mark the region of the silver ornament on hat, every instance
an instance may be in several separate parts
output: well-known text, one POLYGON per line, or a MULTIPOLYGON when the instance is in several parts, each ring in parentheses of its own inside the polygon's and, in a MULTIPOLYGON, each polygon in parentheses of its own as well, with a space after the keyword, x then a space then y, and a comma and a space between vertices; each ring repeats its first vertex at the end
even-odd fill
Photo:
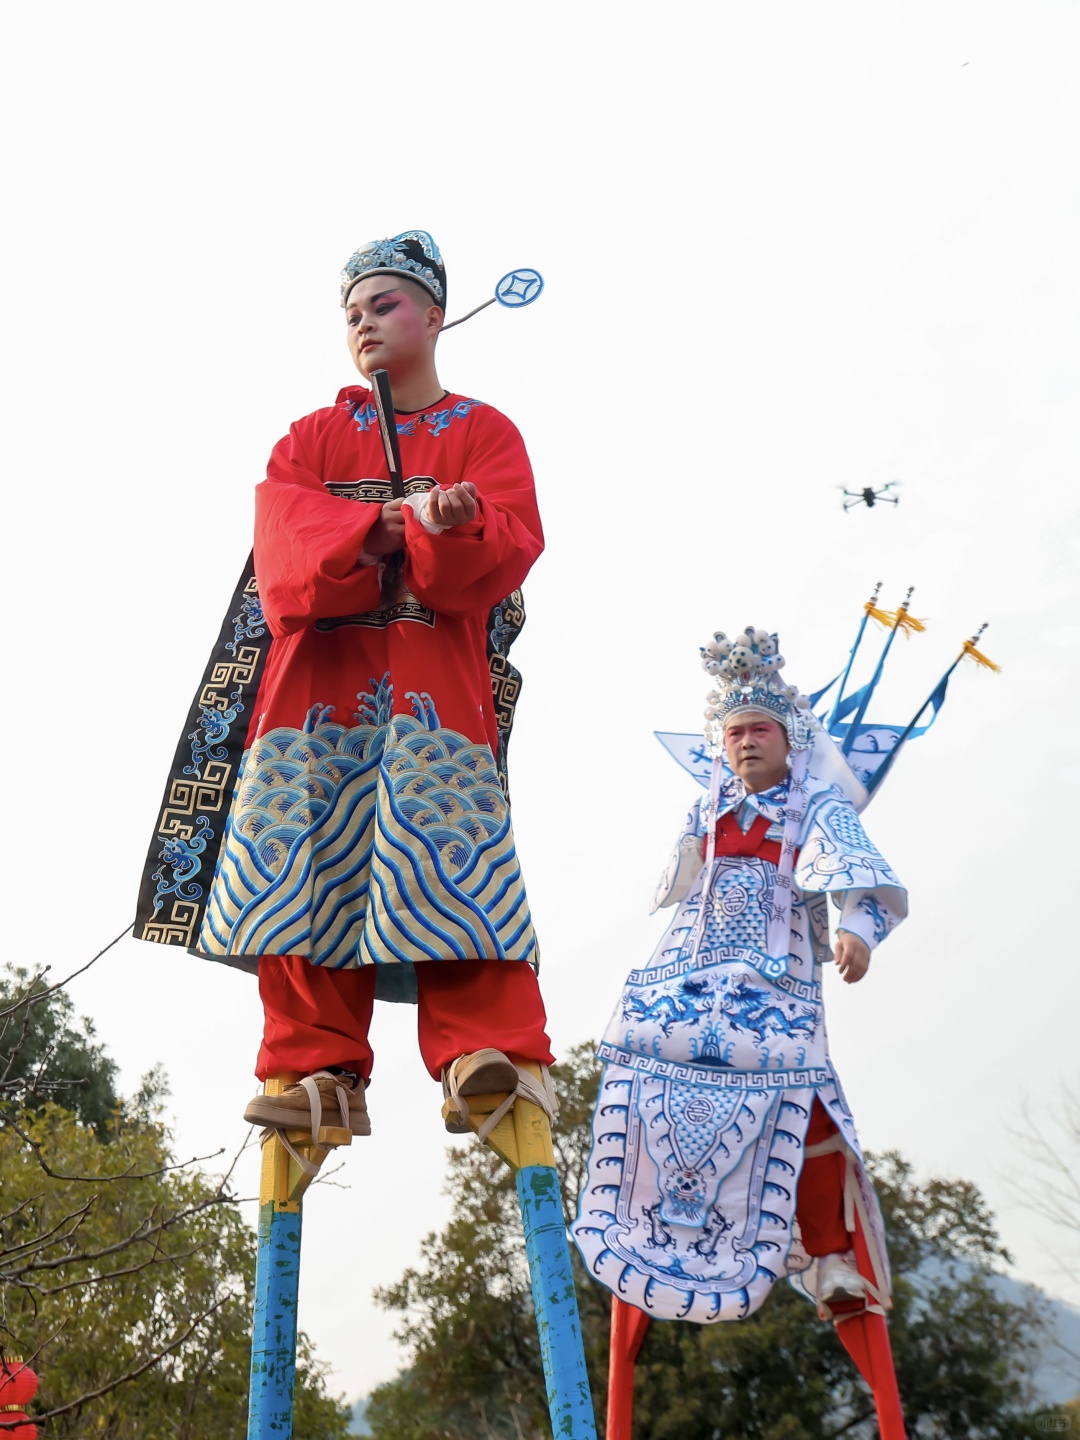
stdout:
POLYGON ((732 640, 723 632, 715 632, 711 641, 701 648, 702 666, 716 683, 707 698, 705 735, 712 748, 721 746, 726 725, 738 714, 760 713, 776 720, 785 729, 792 751, 805 749, 812 745, 816 723, 809 709, 809 700, 794 687, 785 683, 780 674, 786 664, 775 633, 749 626, 732 640))

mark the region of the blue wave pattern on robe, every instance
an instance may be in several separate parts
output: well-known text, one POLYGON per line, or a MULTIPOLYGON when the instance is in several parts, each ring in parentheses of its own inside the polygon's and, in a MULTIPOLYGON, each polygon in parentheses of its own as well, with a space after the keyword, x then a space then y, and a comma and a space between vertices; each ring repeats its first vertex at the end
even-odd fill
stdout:
MULTIPOLYGON (((829 1056, 821 994, 821 964, 830 958, 826 904, 830 893, 867 928, 877 907, 876 940, 903 917, 907 904, 897 878, 867 837, 851 805, 830 786, 813 797, 803 823, 791 911, 790 950, 781 968, 767 952, 767 924, 775 896, 777 866, 762 857, 717 856, 711 875, 702 870, 645 967, 631 971, 597 1053, 606 1061, 593 1122, 593 1148, 573 1236, 593 1274, 622 1298, 660 1317, 709 1322, 741 1318, 758 1308, 776 1279, 805 1272, 813 1262, 798 1243, 795 1208, 806 1133, 815 1096, 822 1101, 854 1156, 860 1158, 854 1124, 829 1056)), ((720 809, 737 811, 744 832, 759 813, 770 819, 769 839, 781 840, 787 786, 749 797, 740 788, 720 809)), ((860 1163, 857 1179, 882 1254, 879 1211, 860 1163)), ((686 829, 703 834, 700 812, 695 808, 686 829)))
POLYGON ((387 676, 360 700, 353 727, 334 721, 331 707, 313 705, 302 728, 278 727, 259 736, 247 752, 197 947, 211 957, 294 953, 333 967, 475 958, 527 961, 535 951, 535 939, 505 798, 490 749, 440 725, 430 696, 409 694, 413 714, 391 714, 392 692, 387 676))

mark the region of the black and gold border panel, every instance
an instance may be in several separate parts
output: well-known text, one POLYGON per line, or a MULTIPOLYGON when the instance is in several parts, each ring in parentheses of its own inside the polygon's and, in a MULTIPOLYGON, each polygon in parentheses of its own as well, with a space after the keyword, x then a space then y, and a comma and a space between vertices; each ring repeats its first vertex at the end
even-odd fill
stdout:
POLYGON ((498 732, 498 747, 495 759, 503 791, 509 801, 508 778, 508 746, 523 677, 508 659, 508 652, 523 627, 526 618, 521 589, 516 589, 489 613, 487 651, 498 732))
POLYGON ((253 556, 249 556, 189 714, 172 764, 155 833, 144 865, 134 929, 135 938, 191 948, 195 943, 203 916, 250 727, 255 718, 254 707, 271 638, 265 623, 255 578, 253 556))

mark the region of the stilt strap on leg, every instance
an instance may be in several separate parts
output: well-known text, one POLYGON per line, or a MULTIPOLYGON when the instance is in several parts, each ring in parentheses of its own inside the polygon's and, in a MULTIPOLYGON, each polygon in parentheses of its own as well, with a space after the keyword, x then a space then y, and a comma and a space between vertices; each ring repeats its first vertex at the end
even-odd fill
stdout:
MULTIPOLYGON (((322 1146, 322 1159, 315 1163, 300 1151, 289 1139, 284 1128, 268 1127, 261 1131, 260 1144, 264 1146, 275 1136, 305 1175, 316 1177, 327 1152, 322 1146)), ((311 1146, 320 1147, 319 1135, 323 1125, 323 1114, 322 1097, 316 1082, 317 1076, 330 1073, 319 1071, 315 1075, 302 1078, 298 1083, 307 1093, 310 1109, 311 1146)), ((345 1130, 350 1130, 350 1118, 348 1102, 341 1086, 335 1086, 334 1091, 340 1113, 340 1124, 345 1130)))
MULTIPOLYGON (((845 1228, 851 1236, 855 1234, 857 1219, 865 1238, 874 1277, 863 1275, 867 1293, 866 1311, 884 1316, 891 1303, 889 1282, 883 1258, 878 1248, 856 1172, 856 1155, 838 1131, 823 1141, 805 1148, 804 1157, 809 1159, 833 1153, 840 1153, 844 1159, 843 1203, 845 1228)), ((822 1318, 845 1318, 832 1316, 831 1312, 822 1318)))
POLYGON ((273 1127, 266 1127, 260 1133, 260 1145, 264 1146, 272 1139, 276 1138, 303 1173, 314 1179, 322 1166, 309 1160, 288 1138, 284 1131, 273 1127))

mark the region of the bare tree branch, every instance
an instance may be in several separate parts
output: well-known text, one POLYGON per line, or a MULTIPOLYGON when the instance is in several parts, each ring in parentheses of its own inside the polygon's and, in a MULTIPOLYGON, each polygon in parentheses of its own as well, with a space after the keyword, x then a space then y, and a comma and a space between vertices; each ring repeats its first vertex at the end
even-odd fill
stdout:
POLYGON ((146 1243, 168 1230, 184 1223, 189 1219, 206 1210, 222 1204, 231 1205, 235 1204, 233 1197, 219 1190, 209 1197, 151 1225, 144 1221, 125 1237, 114 1243, 96 1250, 63 1255, 55 1259, 34 1261, 5 1273, 10 1282, 18 1283, 19 1276, 35 1271, 50 1270, 78 1263, 90 1263, 120 1252, 134 1245, 146 1243))
POLYGON ((45 1159, 40 1145, 11 1117, 0 1114, 0 1127, 6 1125, 31 1149, 44 1173, 52 1179, 84 1183, 103 1184, 152 1178, 213 1159, 224 1153, 224 1147, 203 1156, 196 1156, 186 1161, 172 1163, 144 1172, 125 1171, 111 1176, 93 1175, 71 1175, 52 1170, 45 1159))
POLYGON ((1052 1253, 1059 1270, 1070 1279, 1078 1277, 1077 1263, 1069 1254, 1069 1239, 1073 1236, 1073 1253, 1080 1258, 1080 1093, 1064 1081, 1060 1089, 1060 1101, 1051 1114, 1048 1122, 1040 1122, 1033 1113, 1030 1101, 1025 1100, 1021 1108, 1023 1127, 1008 1127, 1014 1146, 1030 1163, 1023 1172, 1014 1166, 1004 1178, 1006 1187, 1018 1204, 1040 1216, 1065 1234, 1065 1246, 1056 1245, 1052 1253))
MULTIPOLYGON (((2 1252, 2 1259, 5 1266, 11 1263, 11 1257, 16 1256, 21 1251, 35 1252, 48 1248, 50 1244, 61 1243, 69 1239, 83 1223, 99 1197, 95 1194, 79 1209, 68 1213, 49 1231, 30 1240, 6 1249, 2 1252), (69 1222, 73 1222, 72 1229, 62 1236, 58 1236, 57 1232, 69 1222)), ((5 1275, 7 1270, 0 1270, 0 1275, 5 1275)))
POLYGON ((22 996, 9 1006, 0 1009, 0 1020, 12 1014, 24 1006, 42 1003, 49 997, 66 986, 75 978, 89 969, 134 928, 134 920, 129 925, 87 962, 69 974, 66 978, 43 990, 34 992, 33 988, 42 977, 49 972, 51 966, 44 966, 34 978, 22 996))
POLYGON ((75 1280, 53 1287, 39 1286, 18 1281, 24 1289, 31 1289, 43 1296, 52 1296, 70 1289, 88 1289, 92 1286, 108 1282, 138 1273, 156 1264, 168 1263, 175 1265, 178 1261, 189 1258, 207 1249, 207 1244, 201 1244, 175 1255, 169 1255, 157 1250, 145 1260, 127 1267, 88 1277, 75 1280))
MULTIPOLYGON (((232 1297, 226 1294, 198 1316, 184 1333, 136 1368, 117 1377, 95 1390, 84 1394, 68 1404, 32 1416, 33 1423, 39 1425, 75 1410, 92 1401, 100 1398, 145 1373, 167 1356, 184 1344, 207 1318, 214 1313, 232 1297)), ((24 1421, 0 1421, 0 1432, 13 1429, 24 1421)))
POLYGON ((0 1216, 0 1227, 4 1226, 30 1206, 40 1202, 43 1197, 43 1192, 37 1193, 39 1194, 28 1197, 19 1203, 11 1210, 0 1216))

